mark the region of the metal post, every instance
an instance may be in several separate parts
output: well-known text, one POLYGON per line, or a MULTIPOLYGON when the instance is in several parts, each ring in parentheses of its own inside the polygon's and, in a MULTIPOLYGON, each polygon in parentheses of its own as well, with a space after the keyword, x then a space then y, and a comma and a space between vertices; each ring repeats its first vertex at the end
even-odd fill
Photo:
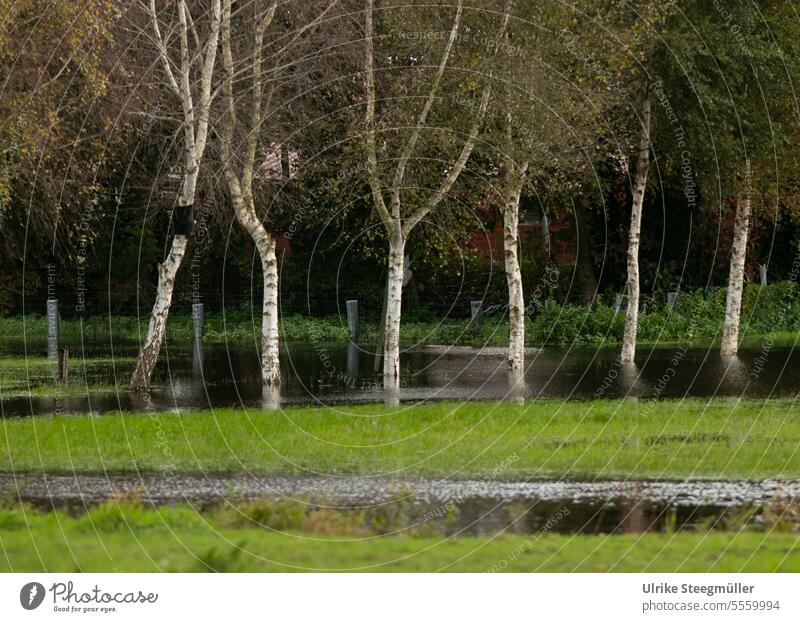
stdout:
POLYGON ((351 342, 348 344, 347 357, 347 364, 346 362, 348 381, 348 388, 357 386, 357 382, 359 378, 359 348, 355 343, 351 342))
POLYGON ((57 359, 60 339, 60 321, 57 299, 49 299, 47 303, 48 357, 52 359, 57 359))
POLYGON ((204 331, 204 307, 203 303, 192 304, 192 315, 194 334, 194 338, 198 340, 202 339, 204 331))
POLYGON ((667 306, 672 309, 674 308, 677 302, 678 296, 678 292, 667 292, 667 306))
POLYGON ((615 315, 621 311, 626 311, 628 304, 628 298, 626 294, 617 294, 615 301, 615 315))
POLYGON ((202 339, 198 338, 193 338, 193 377, 196 379, 203 379, 204 350, 204 347, 202 339))
POLYGON ((355 341, 359 335, 359 321, 358 300, 348 300, 346 303, 347 323, 350 337, 351 340, 355 341))
POLYGON ((760 285, 765 286, 767 285, 767 266, 763 264, 759 264, 760 285))
POLYGON ((204 323, 204 303, 194 303, 192 307, 193 335, 193 376, 198 379, 201 379, 203 375, 203 364, 204 358, 203 345, 204 323))
POLYGON ((483 313, 483 301, 477 300, 479 301, 471 301, 470 305, 471 311, 471 319, 474 324, 479 327, 483 325, 484 316, 483 313))

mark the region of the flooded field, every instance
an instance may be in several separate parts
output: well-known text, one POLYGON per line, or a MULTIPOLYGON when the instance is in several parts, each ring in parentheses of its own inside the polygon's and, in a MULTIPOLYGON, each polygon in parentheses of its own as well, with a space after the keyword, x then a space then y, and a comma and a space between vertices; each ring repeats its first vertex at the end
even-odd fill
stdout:
MULTIPOLYGON (((640 348, 636 365, 621 365, 617 360, 617 348, 529 350, 524 378, 509 377, 501 348, 484 349, 435 347, 406 349, 401 358, 401 400, 470 400, 546 398, 594 399, 632 397, 657 399, 690 396, 794 397, 800 392, 800 351, 787 347, 742 349, 735 359, 722 359, 716 349, 669 347, 640 348)), ((79 384, 71 392, 37 392, 35 380, 22 373, 0 393, 3 417, 60 412, 100 412, 117 410, 178 409, 243 406, 256 407, 263 403, 257 345, 238 342, 193 347, 191 343, 168 343, 159 362, 151 395, 146 400, 128 394, 127 383, 137 343, 99 341, 72 345, 72 381, 79 384), (80 377, 82 358, 102 357, 109 361, 80 377)), ((289 343, 282 352, 283 381, 277 401, 282 405, 304 403, 358 403, 384 400, 381 378, 372 348, 358 345, 289 343)), ((0 356, 43 357, 45 344, 1 343, 0 356)))

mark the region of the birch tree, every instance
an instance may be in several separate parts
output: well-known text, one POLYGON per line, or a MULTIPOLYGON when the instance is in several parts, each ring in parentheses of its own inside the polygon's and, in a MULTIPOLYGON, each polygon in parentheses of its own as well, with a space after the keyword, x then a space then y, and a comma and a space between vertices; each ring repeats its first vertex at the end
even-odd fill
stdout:
POLYGON ((585 145, 595 145, 600 135, 598 116, 611 100, 600 90, 589 87, 576 88, 576 75, 569 75, 573 63, 557 36, 570 21, 572 9, 563 6, 535 7, 521 5, 515 8, 510 1, 505 8, 507 15, 514 9, 514 16, 504 32, 507 49, 523 49, 511 47, 514 41, 524 41, 527 53, 521 62, 518 55, 504 55, 500 58, 502 83, 495 90, 502 105, 490 110, 487 125, 499 135, 498 148, 503 157, 496 166, 504 172, 499 182, 503 235, 503 252, 508 298, 509 340, 507 363, 511 371, 522 371, 525 364, 525 321, 527 313, 520 260, 520 203, 524 192, 538 196, 564 186, 567 176, 585 175, 594 165, 585 158, 585 145))
POLYGON ((627 252, 627 273, 626 292, 628 297, 623 338, 620 359, 624 363, 634 363, 636 346, 639 306, 640 289, 639 256, 642 210, 647 184, 649 165, 651 121, 651 107, 650 94, 646 93, 643 100, 641 117, 642 131, 636 167, 627 252))
MULTIPOLYGON (((471 125, 458 155, 435 190, 417 204, 409 206, 404 202, 403 189, 408 166, 436 99, 463 17, 463 2, 457 3, 453 20, 439 61, 435 68, 424 102, 399 155, 391 181, 387 184, 381 179, 378 162, 376 115, 375 42, 373 15, 373 0, 365 0, 365 71, 366 110, 365 127, 367 173, 373 204, 386 230, 388 238, 388 270, 383 352, 383 380, 385 389, 398 389, 400 381, 399 338, 403 284, 405 247, 409 236, 416 226, 441 204, 463 170, 475 146, 491 93, 491 81, 484 87, 471 125)), ((509 18, 506 12, 496 40, 501 41, 509 18)))
POLYGON ((776 165, 797 141, 797 120, 792 83, 792 65, 786 62, 797 54, 798 26, 790 8, 783 3, 758 2, 711 6, 695 0, 682 8, 684 21, 674 19, 669 25, 673 55, 685 75, 690 88, 675 81, 671 82, 671 100, 679 99, 681 90, 690 92, 684 98, 702 111, 701 121, 686 130, 699 138, 692 146, 701 190, 723 210, 733 198, 735 210, 720 354, 730 358, 737 354, 748 241, 753 211, 759 206, 753 202, 754 175, 758 175, 758 187, 779 187, 779 181, 783 176, 776 165))
POLYGON ((275 236, 264 227, 256 212, 253 189, 253 181, 258 146, 265 108, 269 108, 271 96, 271 85, 265 99, 265 82, 262 64, 264 36, 274 18, 277 7, 277 0, 273 0, 262 15, 256 15, 250 66, 251 81, 250 88, 249 118, 245 121, 247 130, 243 153, 236 153, 234 147, 234 133, 238 123, 237 104, 234 95, 235 72, 232 41, 232 0, 223 0, 222 48, 224 72, 223 91, 226 112, 222 122, 221 137, 223 168, 231 203, 236 219, 252 239, 260 258, 263 278, 263 292, 261 334, 261 365, 262 381, 265 386, 275 386, 280 384, 278 304, 278 272, 275 236))
POLYGON ((656 2, 644 2, 634 8, 622 5, 604 4, 597 15, 598 23, 603 26, 602 42, 590 34, 585 44, 604 46, 604 72, 612 71, 604 77, 619 93, 617 118, 623 123, 618 127, 620 144, 617 157, 623 162, 628 160, 626 144, 635 127, 640 133, 632 189, 632 202, 628 234, 625 293, 628 297, 620 359, 621 363, 633 363, 635 358, 640 298, 640 279, 639 256, 643 206, 647 188, 652 140, 651 82, 655 71, 663 65, 664 57, 669 57, 669 42, 655 33, 662 33, 676 13, 675 7, 656 2), (637 94, 643 83, 643 93, 637 94))
POLYGON ((737 196, 728 281, 726 293, 726 304, 720 352, 722 356, 736 356, 738 349, 739 323, 742 301, 747 243, 750 225, 751 207, 751 174, 749 162, 747 162, 745 172, 744 187, 741 193, 737 196))
POLYGON ((525 303, 519 257, 519 204, 529 164, 527 160, 519 164, 512 160, 506 166, 506 179, 505 183, 506 195, 503 207, 503 227, 504 261, 508 293, 509 343, 507 361, 509 368, 513 370, 522 370, 524 366, 525 342, 525 303))
POLYGON ((155 0, 149 0, 149 4, 143 5, 148 14, 152 30, 152 40, 155 45, 166 88, 179 103, 182 115, 183 153, 182 177, 173 224, 176 228, 167 257, 158 267, 158 285, 145 339, 141 346, 130 384, 132 389, 144 390, 148 387, 165 333, 167 320, 171 305, 176 275, 184 259, 189 239, 199 172, 209 133, 209 115, 212 97, 212 82, 219 40, 221 13, 221 0, 213 0, 209 13, 210 26, 204 40, 200 39, 196 25, 185 0, 177 0, 177 24, 178 50, 176 59, 172 53, 170 37, 162 34, 162 24, 155 0))
MULTIPOLYGON (((262 221, 256 206, 257 196, 253 186, 264 160, 264 150, 260 148, 268 118, 275 119, 276 93, 285 92, 289 73, 301 62, 310 62, 318 51, 312 48, 300 53, 295 45, 329 15, 337 0, 328 1, 319 9, 314 5, 309 9, 317 12, 307 19, 301 10, 292 10, 290 31, 276 34, 277 48, 265 59, 265 37, 276 19, 278 0, 271 0, 264 9, 259 1, 234 9, 232 0, 223 0, 221 40, 223 71, 221 89, 223 104, 220 135, 222 167, 230 202, 236 219, 253 242, 261 262, 263 285, 263 296, 261 312, 261 371, 264 389, 274 389, 280 386, 279 331, 279 283, 276 234, 262 221), (246 34, 237 41, 234 32, 237 26, 239 31, 246 34)), ((280 147, 280 157, 286 177, 290 176, 289 148, 285 142, 280 147)), ((319 41, 305 40, 305 46, 318 49, 319 41)), ((271 128, 271 139, 276 139, 275 128, 271 128)))

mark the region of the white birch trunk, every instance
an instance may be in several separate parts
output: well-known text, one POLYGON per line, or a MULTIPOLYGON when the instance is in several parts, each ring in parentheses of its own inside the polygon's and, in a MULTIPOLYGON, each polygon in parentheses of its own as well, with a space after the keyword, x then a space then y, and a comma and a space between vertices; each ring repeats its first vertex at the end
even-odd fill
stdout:
MULTIPOLYGON (((183 235, 174 235, 169 254, 166 260, 157 267, 159 275, 155 302, 152 309, 146 336, 139 353, 130 384, 131 390, 144 391, 148 388, 164 337, 175 285, 175 280, 185 255, 189 239, 183 235)), ((178 202, 180 206, 188 206, 193 204, 195 198, 198 167, 193 165, 184 177, 181 188, 181 195, 178 202)))
POLYGON ((388 267, 387 290, 387 302, 384 331, 384 354, 383 379, 385 388, 400 388, 400 363, 399 359, 400 341, 400 325, 404 267, 405 241, 401 233, 399 223, 395 223, 390 240, 388 267))
POLYGON ((508 372, 509 390, 507 396, 512 403, 523 404, 528 394, 527 385, 525 381, 524 370, 520 369, 509 369, 508 372))
POLYGON ((640 287, 639 282, 639 263, 638 259, 643 202, 646 188, 649 165, 650 135, 650 99, 646 96, 643 106, 642 124, 643 124, 634 188, 627 256, 627 290, 628 302, 620 360, 624 363, 634 362, 636 346, 640 287))
POLYGON ((273 19, 277 8, 277 0, 273 0, 264 13, 258 18, 248 71, 252 73, 252 88, 250 94, 250 112, 244 148, 234 153, 234 136, 237 123, 236 100, 234 94, 234 76, 236 71, 231 42, 232 0, 224 0, 222 14, 221 43, 225 77, 223 83, 223 94, 226 100, 227 112, 223 119, 221 135, 222 139, 223 169, 236 219, 253 241, 261 259, 263 278, 261 369, 265 395, 270 397, 264 404, 273 403, 277 392, 280 382, 278 298, 278 275, 275 238, 265 229, 256 212, 253 195, 253 183, 258 144, 261 132, 264 106, 263 97, 264 77, 262 71, 262 49, 265 33, 273 19), (236 167, 238 160, 242 160, 241 173, 237 173, 236 167))
POLYGON ((519 261, 519 202, 527 168, 527 163, 518 169, 512 162, 509 166, 507 198, 503 213, 505 269, 508 291, 509 327, 509 345, 507 359, 508 367, 513 370, 522 370, 524 366, 525 338, 525 308, 522 279, 519 261))
POLYGON ((748 190, 737 201, 728 285, 726 295, 726 307, 721 346, 721 356, 736 356, 738 349, 738 337, 743 288, 744 272, 751 206, 751 198, 748 190))
POLYGON ((262 329, 261 357, 262 369, 262 381, 265 386, 277 386, 280 382, 278 300, 278 274, 275 239, 264 227, 258 218, 254 209, 234 200, 234 207, 237 220, 253 240, 261 261, 263 276, 262 329))
POLYGON ((267 233, 266 238, 259 246, 259 253, 261 257, 263 276, 262 333, 262 379, 265 386, 280 386, 279 337, 278 296, 278 271, 276 253, 276 242, 273 236, 267 233))
MULTIPOLYGON (((191 88, 190 74, 191 62, 189 57, 187 9, 183 1, 178 3, 180 51, 179 80, 175 77, 158 21, 155 0, 150 0, 149 9, 153 30, 161 64, 167 79, 167 86, 180 101, 183 113, 184 159, 185 170, 178 202, 179 207, 194 205, 200 164, 206 144, 211 98, 211 80, 216 59, 221 15, 221 5, 219 0, 212 5, 210 33, 204 47, 202 72, 199 89, 198 116, 191 88)), ((169 255, 159 267, 159 277, 155 302, 152 310, 146 337, 140 349, 130 385, 132 390, 147 390, 163 340, 177 273, 182 263, 188 243, 187 236, 177 234, 173 239, 169 255)))
POLYGON ((164 338, 167 318, 170 310, 176 275, 185 255, 188 242, 187 236, 177 235, 173 239, 170 252, 167 258, 158 268, 159 276, 155 302, 151 314, 147 334, 144 342, 141 347, 130 385, 132 389, 143 390, 147 388, 164 338))

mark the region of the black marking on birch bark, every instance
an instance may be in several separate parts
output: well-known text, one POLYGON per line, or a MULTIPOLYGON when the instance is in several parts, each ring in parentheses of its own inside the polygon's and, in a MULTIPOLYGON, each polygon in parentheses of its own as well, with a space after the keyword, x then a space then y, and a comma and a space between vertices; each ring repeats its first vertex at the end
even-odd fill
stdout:
POLYGON ((193 203, 188 205, 179 205, 175 207, 173 214, 173 219, 174 235, 183 235, 187 237, 191 237, 193 233, 194 223, 193 203))

